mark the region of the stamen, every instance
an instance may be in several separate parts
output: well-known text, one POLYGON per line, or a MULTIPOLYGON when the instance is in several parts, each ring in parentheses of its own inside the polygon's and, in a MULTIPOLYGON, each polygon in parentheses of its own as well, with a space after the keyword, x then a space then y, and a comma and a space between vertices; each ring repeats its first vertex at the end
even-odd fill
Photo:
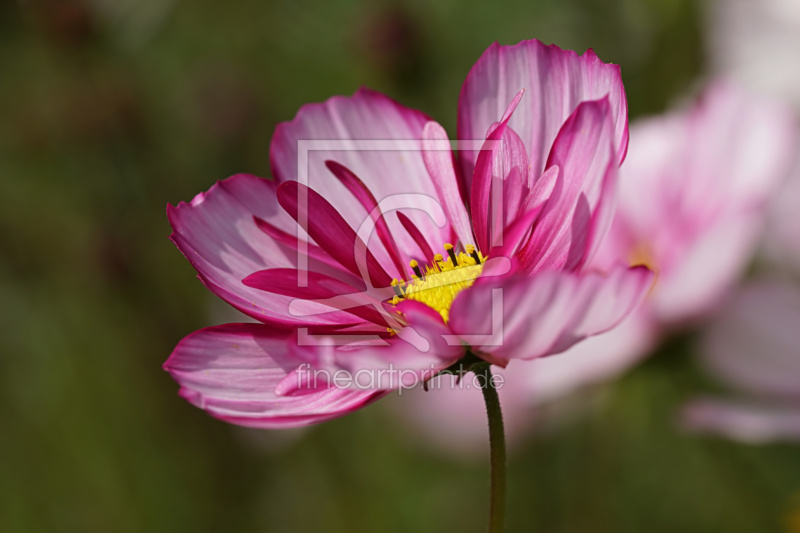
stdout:
POLYGON ((408 280, 398 279, 393 280, 391 284, 395 294, 391 301, 392 305, 397 305, 403 300, 414 300, 425 304, 440 313, 446 323, 449 319, 450 308, 459 292, 471 286, 480 275, 483 269, 483 262, 487 259, 472 245, 465 246, 465 251, 456 253, 453 245, 448 243, 443 246, 449 257, 446 261, 442 254, 432 254, 433 262, 421 265, 417 260, 411 260, 409 264, 414 273, 408 280))
POLYGON ((400 283, 396 278, 392 280, 391 285, 395 293, 398 297, 402 297, 404 295, 404 291, 402 289, 400 285, 400 283))
POLYGON ((450 258, 452 262, 454 267, 458 266, 458 261, 453 248, 454 248, 452 244, 446 243, 444 247, 450 258))
POLYGON ((479 255, 474 246, 470 244, 466 246, 466 252, 475 260, 476 264, 481 264, 481 260, 479 255))
POLYGON ((411 260, 409 264, 414 272, 418 278, 423 279, 424 279, 424 277, 417 261, 415 260, 411 260))

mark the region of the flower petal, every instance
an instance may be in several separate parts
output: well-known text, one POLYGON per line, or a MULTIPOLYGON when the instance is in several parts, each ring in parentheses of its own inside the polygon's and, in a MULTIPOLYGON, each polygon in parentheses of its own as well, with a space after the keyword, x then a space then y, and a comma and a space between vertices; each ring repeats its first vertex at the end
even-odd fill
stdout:
MULTIPOLYGON (((688 133, 684 139, 692 153, 689 170, 693 180, 715 192, 721 183, 730 191, 728 200, 732 200, 738 204, 759 205, 773 192, 776 185, 787 176, 792 164, 796 161, 798 133, 796 114, 784 103, 750 93, 725 80, 718 80, 708 87, 687 117, 688 133), (702 141, 703 150, 695 150, 696 143, 702 141)), ((695 189, 699 202, 704 194, 702 189, 695 189)))
POLYGON ((464 347, 457 337, 451 335, 438 312, 419 302, 406 300, 395 306, 405 317, 406 326, 395 329, 396 334, 386 339, 375 339, 352 342, 332 335, 311 337, 301 340, 294 348, 294 353, 317 369, 324 370, 335 380, 337 373, 344 372, 351 379, 350 386, 356 388, 376 388, 383 389, 414 388, 463 356, 464 347))
POLYGON ((373 218, 377 235, 390 257, 396 269, 392 274, 404 278, 406 277, 406 267, 402 260, 397 253, 397 246, 392 236, 382 212, 372 193, 354 173, 338 163, 329 160, 325 162, 327 167, 345 186, 362 205, 373 218))
POLYGON ((473 216, 474 231, 479 248, 486 250, 503 244, 502 231, 517 218, 520 209, 530 190, 529 169, 527 156, 524 145, 519 137, 507 124, 513 113, 513 108, 518 99, 514 100, 504 115, 504 120, 494 125, 486 138, 483 148, 477 158, 472 184, 470 209, 473 216))
POLYGON ((800 441, 800 410, 794 404, 774 405, 762 405, 744 404, 740 402, 710 398, 700 398, 689 402, 684 408, 682 415, 684 425, 690 430, 718 434, 732 439, 751 444, 761 444, 780 440, 793 442, 800 441))
MULTIPOLYGON (((582 101, 595 100, 608 96, 613 119, 614 145, 618 164, 624 159, 627 147, 627 104, 618 65, 602 63, 591 49, 582 56, 536 40, 528 40, 513 46, 501 46, 496 43, 489 47, 472 68, 461 90, 458 119, 458 137, 463 140, 484 139, 490 127, 503 113, 508 102, 522 89, 527 91, 509 124, 522 138, 526 147, 533 175, 538 176, 545 170, 545 163, 559 129, 582 101)), ((462 174, 469 187, 478 153, 474 151, 461 151, 462 174)))
MULTIPOLYGON (((381 301, 394 294, 391 289, 387 289, 388 294, 381 296, 378 290, 366 290, 363 285, 355 287, 334 278, 315 272, 302 273, 295 269, 269 269, 254 273, 243 280, 243 284, 268 292, 298 298, 301 302, 293 301, 289 308, 290 312, 294 311, 297 305, 304 300, 313 300, 322 305, 329 306, 330 312, 343 311, 383 327, 389 326, 382 315, 383 308, 381 301)), ((339 319, 343 325, 355 325, 359 323, 353 318, 341 317, 339 319)))
POLYGON ((515 219, 503 229, 502 244, 492 248, 488 255, 495 257, 511 257, 516 255, 529 240, 536 223, 542 212, 555 187, 558 183, 559 167, 555 165, 549 168, 533 185, 520 207, 520 211, 515 219))
POLYGON ((574 270, 584 265, 595 245, 605 234, 610 224, 613 209, 618 167, 614 155, 611 108, 606 99, 580 104, 561 129, 550 153, 547 166, 559 166, 559 173, 554 188, 546 204, 529 241, 522 253, 521 261, 527 271, 534 272, 545 270, 574 270))
POLYGON ((410 238, 414 241, 418 248, 421 255, 414 254, 412 257, 416 258, 424 263, 432 264, 434 259, 434 253, 422 232, 416 227, 410 219, 401 212, 397 212, 397 217, 410 238))
POLYGON ((258 228, 271 238, 296 254, 304 255, 313 263, 309 265, 314 272, 327 273, 338 279, 352 285, 359 285, 364 282, 346 270, 334 259, 318 246, 307 241, 306 235, 292 235, 281 230, 254 215, 253 218, 258 228))
MULTIPOLYGON (((274 267, 295 268, 298 263, 298 250, 270 236, 258 227, 255 217, 286 234, 293 235, 297 233, 296 224, 278 205, 276 193, 277 183, 241 173, 218 183, 206 192, 198 195, 190 202, 167 207, 167 214, 173 229, 172 240, 197 271, 202 281, 210 290, 236 308, 257 320, 288 324, 336 324, 334 316, 316 316, 308 321, 292 315, 287 311, 291 298, 264 293, 244 285, 241 280, 253 272, 274 267)), ((335 275, 330 265, 309 257, 308 268, 335 275)), ((308 311, 312 312, 320 307, 310 304, 308 311)))
POLYGON ((453 155, 446 132, 438 123, 431 121, 425 125, 423 132, 423 158, 427 169, 433 181, 439 196, 442 200, 444 209, 456 235, 463 245, 474 243, 471 225, 464 201, 465 196, 460 189, 461 180, 457 177, 453 155))
MULTIPOLYGON (((339 180, 332 178, 324 162, 331 160, 338 162, 360 178, 387 215, 389 210, 382 202, 389 200, 404 205, 403 211, 425 235, 438 242, 448 242, 450 235, 450 225, 438 226, 431 214, 410 207, 421 203, 414 199, 421 195, 435 200, 440 206, 444 205, 428 172, 422 157, 421 142, 425 125, 430 119, 422 113, 404 107, 385 96, 367 89, 361 89, 351 97, 334 97, 323 103, 305 105, 293 120, 277 126, 270 149, 273 172, 279 182, 297 180, 320 193, 345 219, 351 228, 358 229, 368 215, 361 204, 339 180), (298 169, 298 156, 305 157, 306 163, 298 169)), ((387 223, 404 257, 411 257, 417 246, 406 237, 397 220, 387 216, 387 223)), ((391 260, 380 242, 367 242, 381 264, 389 264, 391 260)))
POLYGON ((615 378, 643 359, 656 346, 657 332, 644 308, 639 308, 609 331, 587 338, 555 357, 545 357, 532 362, 531 366, 517 365, 530 371, 520 378, 526 381, 529 396, 538 403, 556 399, 587 385, 615 378))
POLYGON ((335 388, 326 388, 298 397, 282 397, 275 394, 275 388, 287 374, 304 362, 291 356, 286 347, 290 334, 259 324, 230 324, 199 330, 183 339, 163 366, 181 386, 180 394, 192 404, 227 422, 258 428, 282 428, 302 426, 328 420, 356 410, 381 397, 381 391, 358 391, 335 388))
POLYGON ((780 396, 800 398, 800 293, 796 285, 787 281, 771 280, 763 280, 747 285, 738 292, 718 315, 703 337, 701 354, 704 365, 712 374, 727 384, 751 393, 775 397, 780 396))
POLYGON ((678 324, 701 317, 715 310, 731 288, 746 270, 754 249, 763 222, 755 211, 727 217, 705 228, 699 238, 692 239, 685 236, 684 241, 675 243, 679 247, 665 252, 675 254, 674 260, 665 259, 663 268, 656 263, 660 273, 649 304, 660 321, 665 323, 678 324))
POLYGON ((606 275, 590 273, 580 275, 566 272, 550 271, 531 276, 480 277, 473 286, 458 295, 451 308, 449 326, 466 342, 492 362, 502 364, 512 359, 531 359, 562 352, 586 337, 601 333, 613 327, 636 308, 647 293, 653 278, 652 272, 645 268, 619 266, 606 275))
POLYGON ((289 181, 280 185, 277 191, 278 199, 281 206, 309 235, 322 249, 349 271, 369 283, 370 286, 385 287, 390 285, 392 279, 360 238, 339 212, 316 191, 297 182, 289 181))

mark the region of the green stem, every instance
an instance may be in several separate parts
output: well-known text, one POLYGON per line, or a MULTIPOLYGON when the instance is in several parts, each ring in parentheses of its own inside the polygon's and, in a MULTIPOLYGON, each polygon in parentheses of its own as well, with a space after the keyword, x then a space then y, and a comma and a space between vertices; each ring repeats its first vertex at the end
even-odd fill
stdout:
POLYGON ((500 533, 504 532, 505 514, 506 484, 506 454, 504 428, 501 407, 496 387, 492 379, 492 375, 489 362, 473 365, 472 370, 476 375, 481 387, 486 407, 488 418, 490 445, 491 484, 489 533, 500 533))

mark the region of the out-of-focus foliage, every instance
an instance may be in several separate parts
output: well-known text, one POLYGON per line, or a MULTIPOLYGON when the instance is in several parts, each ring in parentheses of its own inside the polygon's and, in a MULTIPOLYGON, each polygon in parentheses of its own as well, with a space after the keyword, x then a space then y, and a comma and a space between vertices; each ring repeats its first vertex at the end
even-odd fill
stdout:
MULTIPOLYGON (((31 0, 0 3, 0 326, 3 341, 0 362, 0 530, 12 532, 423 531, 482 531, 486 515, 487 465, 449 459, 417 447, 380 405, 298 435, 251 432, 217 422, 177 398, 175 383, 159 368, 181 336, 210 323, 215 304, 170 241, 164 208, 208 188, 216 180, 240 171, 269 176, 268 144, 276 122, 290 119, 301 105, 368 85, 437 118, 454 133, 458 89, 470 66, 494 39, 506 44, 533 37, 581 51, 592 46, 603 60, 622 64, 632 116, 661 111, 674 98, 691 87, 703 64, 698 6, 687 0, 515 0, 510 3, 321 1, 31 0)), ((510 531, 621 532, 762 532, 780 529, 796 507, 793 491, 800 490, 799 449, 787 446, 752 448, 682 434, 674 424, 675 409, 701 382, 687 355, 687 343, 676 342, 618 383, 574 401, 595 407, 560 431, 543 434, 514 454, 510 466, 510 531)))

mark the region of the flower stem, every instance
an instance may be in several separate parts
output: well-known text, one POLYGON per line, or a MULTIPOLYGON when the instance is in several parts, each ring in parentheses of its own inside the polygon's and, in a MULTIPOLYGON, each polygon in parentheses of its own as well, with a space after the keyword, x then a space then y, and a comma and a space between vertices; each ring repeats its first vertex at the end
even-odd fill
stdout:
POLYGON ((501 407, 496 387, 492 379, 491 366, 488 362, 474 365, 471 369, 476 375, 481 386, 488 417, 490 446, 491 484, 489 533, 500 533, 504 532, 505 514, 506 484, 506 454, 504 428, 501 407))

